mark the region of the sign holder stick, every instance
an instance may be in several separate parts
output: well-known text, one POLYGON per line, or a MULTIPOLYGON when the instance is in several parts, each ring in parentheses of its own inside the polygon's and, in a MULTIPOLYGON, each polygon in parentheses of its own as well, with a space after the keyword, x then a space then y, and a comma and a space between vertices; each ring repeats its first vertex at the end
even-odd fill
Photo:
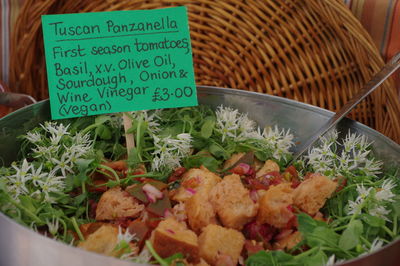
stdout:
POLYGON ((128 131, 132 126, 132 121, 130 117, 128 116, 126 112, 124 112, 123 115, 123 121, 125 133, 126 142, 126 146, 128 155, 129 157, 131 149, 135 147, 135 138, 133 133, 127 133, 128 131))

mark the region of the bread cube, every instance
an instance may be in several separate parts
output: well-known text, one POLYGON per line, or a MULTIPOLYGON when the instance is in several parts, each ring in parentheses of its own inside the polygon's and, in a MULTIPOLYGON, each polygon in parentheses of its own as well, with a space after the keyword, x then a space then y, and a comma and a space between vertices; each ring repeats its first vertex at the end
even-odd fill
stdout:
POLYGON ((205 227, 199 237, 199 251, 200 257, 207 261, 211 265, 218 265, 217 263, 221 255, 228 256, 230 257, 234 265, 238 264, 238 260, 244 245, 245 239, 242 233, 236 230, 222 227, 222 226, 211 224, 205 227))
MULTIPOLYGON (((118 227, 110 224, 104 224, 91 234, 87 236, 86 240, 79 243, 78 247, 86 250, 110 256, 118 256, 120 251, 116 251, 115 248, 118 243, 118 227)), ((139 250, 135 244, 129 243, 131 250, 133 254, 137 254, 139 250)))
POLYGON ((237 162, 246 154, 244 153, 236 153, 232 155, 229 159, 224 162, 223 169, 227 169, 227 168, 231 167, 237 162))
POLYGON ((316 214, 324 205, 326 201, 332 194, 337 188, 337 183, 333 181, 327 177, 320 174, 312 174, 309 178, 304 181, 295 189, 293 193, 294 197, 294 204, 302 210, 312 216, 316 214))
POLYGON ((192 197, 195 193, 200 187, 206 187, 210 189, 222 180, 220 177, 203 166, 199 168, 194 168, 190 169, 185 173, 183 174, 182 179, 181 186, 177 191, 172 197, 172 199, 179 202, 183 202, 192 197))
POLYGON ((209 200, 208 190, 205 188, 201 188, 189 199, 185 203, 185 209, 188 220, 189 226, 190 224, 191 229, 198 233, 202 230, 201 229, 209 224, 216 224, 217 222, 215 210, 209 200))
POLYGON ((275 162, 271 160, 267 160, 261 168, 261 169, 257 171, 256 176, 256 177, 260 177, 270 172, 276 171, 279 172, 280 170, 280 169, 279 165, 275 162))
POLYGON ((114 220, 118 218, 136 217, 144 210, 144 205, 140 204, 136 199, 127 192, 122 190, 119 186, 113 188, 108 190, 101 196, 97 206, 96 213, 96 220, 114 220))
POLYGON ((274 243, 274 249, 289 250, 296 246, 302 240, 302 236, 300 232, 299 231, 295 231, 281 239, 280 239, 274 243))
POLYGON ((259 200, 259 211, 257 217, 257 222, 261 224, 267 223, 274 226, 278 228, 282 228, 286 227, 288 223, 294 216, 293 212, 289 208, 293 203, 293 190, 290 183, 282 183, 278 185, 270 187, 259 200))
POLYGON ((232 174, 224 177, 224 179, 213 188, 210 193, 210 200, 214 207, 222 224, 226 227, 241 230, 245 224, 252 220, 257 214, 258 204, 253 202, 253 201, 250 197, 250 193, 243 185, 241 181, 240 176, 236 174, 232 174))
POLYGON ((199 262, 199 257, 198 238, 196 234, 192 231, 188 229, 184 223, 180 223, 173 218, 168 218, 160 222, 158 226, 153 231, 150 240, 154 248, 159 255, 164 258, 171 256, 177 253, 182 253, 187 259, 190 262, 196 263, 199 262))

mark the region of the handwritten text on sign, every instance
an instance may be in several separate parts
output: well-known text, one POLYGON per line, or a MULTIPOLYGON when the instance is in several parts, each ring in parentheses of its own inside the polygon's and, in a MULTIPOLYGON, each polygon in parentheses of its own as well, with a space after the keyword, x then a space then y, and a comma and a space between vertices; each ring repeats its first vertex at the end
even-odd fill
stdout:
POLYGON ((192 56, 186 8, 181 7, 163 9, 131 11, 121 11, 56 15, 46 15, 42 18, 52 119, 58 119, 107 113, 197 105, 197 97, 193 69, 192 56))

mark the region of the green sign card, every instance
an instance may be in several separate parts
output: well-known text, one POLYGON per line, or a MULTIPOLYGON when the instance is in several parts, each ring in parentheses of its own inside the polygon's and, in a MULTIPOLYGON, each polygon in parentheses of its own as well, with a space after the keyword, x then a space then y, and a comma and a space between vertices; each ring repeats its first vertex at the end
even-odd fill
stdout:
POLYGON ((52 119, 58 119, 85 116, 106 113, 189 106, 197 106, 197 96, 195 84, 187 12, 186 7, 176 7, 164 9, 71 14, 53 15, 42 15, 42 20, 49 91, 52 119))

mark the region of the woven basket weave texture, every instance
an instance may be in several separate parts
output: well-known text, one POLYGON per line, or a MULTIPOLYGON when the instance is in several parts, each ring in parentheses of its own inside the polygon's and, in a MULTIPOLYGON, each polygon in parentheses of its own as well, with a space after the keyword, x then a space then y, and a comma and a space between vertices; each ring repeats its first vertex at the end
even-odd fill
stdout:
MULTIPOLYGON (((15 91, 29 94, 38 99, 46 99, 48 95, 40 15, 46 14, 145 9, 186 5, 188 10, 194 65, 197 84, 227 87, 266 93, 293 99, 336 111, 375 73, 383 66, 383 62, 369 35, 342 2, 337 0, 238 0, 217 1, 207 0, 194 1, 184 0, 155 0, 151 1, 131 0, 82 0, 78 1, 66 0, 26 0, 21 10, 11 44, 10 87, 15 91)), ((389 80, 378 90, 360 104, 349 116, 373 128, 400 143, 400 108, 399 101, 393 81, 389 80)))

